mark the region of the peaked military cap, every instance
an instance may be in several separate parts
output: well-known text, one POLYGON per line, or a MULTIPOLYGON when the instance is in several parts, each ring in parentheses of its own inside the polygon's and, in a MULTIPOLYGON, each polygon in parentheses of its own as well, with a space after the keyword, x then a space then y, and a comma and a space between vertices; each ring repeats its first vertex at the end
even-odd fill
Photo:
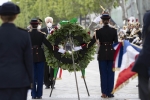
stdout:
POLYGON ((7 3, 3 3, 0 7, 0 15, 12 15, 19 14, 20 13, 20 9, 19 6, 18 6, 15 4, 11 2, 5 2, 7 3))
POLYGON ((37 20, 39 19, 34 18, 32 20, 31 18, 30 24, 34 25, 32 24, 36 25, 41 23, 37 20))
POLYGON ((41 24, 43 22, 42 19, 38 18, 38 20, 41 24))
POLYGON ((111 18, 108 13, 103 13, 101 17, 101 19, 110 19, 111 18))

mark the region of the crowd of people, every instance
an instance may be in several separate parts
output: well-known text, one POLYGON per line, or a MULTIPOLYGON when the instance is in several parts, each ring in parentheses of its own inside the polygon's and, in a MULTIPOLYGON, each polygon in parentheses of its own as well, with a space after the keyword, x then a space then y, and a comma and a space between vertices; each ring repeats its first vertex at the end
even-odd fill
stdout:
POLYGON ((128 21, 128 22, 126 26, 124 25, 122 29, 119 30, 118 34, 118 38, 121 42, 123 40, 127 40, 131 43, 139 46, 142 46, 142 31, 140 23, 136 20, 135 22, 133 21, 134 22, 128 21))

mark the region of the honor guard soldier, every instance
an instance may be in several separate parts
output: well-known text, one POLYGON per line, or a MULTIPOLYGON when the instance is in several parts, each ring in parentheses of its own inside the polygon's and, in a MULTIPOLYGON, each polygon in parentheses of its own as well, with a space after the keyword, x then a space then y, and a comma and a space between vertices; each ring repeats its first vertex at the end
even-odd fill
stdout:
POLYGON ((43 86, 44 70, 45 57, 44 52, 42 47, 41 49, 42 44, 46 45, 49 49, 49 50, 53 50, 57 52, 57 51, 61 53, 63 53, 66 51, 62 49, 58 49, 57 47, 52 46, 46 38, 44 34, 40 31, 37 28, 40 23, 39 22, 37 19, 32 19, 30 22, 30 23, 32 27, 32 28, 29 33, 30 33, 31 42, 32 44, 33 58, 34 64, 33 62, 34 66, 34 79, 33 86, 32 90, 31 95, 33 99, 41 99, 42 97, 43 86))
POLYGON ((110 14, 105 13, 103 14, 102 14, 101 18, 104 25, 103 27, 98 30, 96 30, 96 34, 95 35, 91 40, 90 42, 86 44, 87 43, 82 44, 81 47, 74 47, 74 50, 86 49, 92 46, 96 41, 97 40, 99 40, 100 47, 98 53, 99 70, 100 72, 101 88, 102 96, 100 97, 104 98, 108 98, 106 97, 111 98, 115 96, 112 93, 114 85, 114 74, 113 67, 114 55, 115 51, 113 47, 113 43, 117 43, 118 41, 117 31, 116 29, 109 26, 109 19, 112 18, 108 15, 110 14))
POLYGON ((138 22, 135 23, 135 29, 137 30, 135 30, 133 35, 132 36, 134 40, 133 39, 132 43, 137 45, 140 46, 142 42, 142 37, 141 39, 142 35, 140 28, 139 30, 140 26, 140 23, 138 22))
POLYGON ((112 18, 108 15, 110 14, 104 13, 101 17, 102 21, 104 25, 101 29, 97 30, 96 31, 96 39, 98 39, 100 44, 100 46, 98 54, 99 68, 100 72, 101 88, 102 96, 100 97, 105 98, 109 97, 110 98, 115 96, 112 93, 114 85, 114 78, 113 65, 114 55, 115 51, 113 47, 113 43, 117 43, 118 41, 117 31, 116 29, 109 26, 108 23, 109 25, 109 19, 112 18))
POLYGON ((2 21, 2 24, 0 28, 0 81, 1 79, 0 86, 0 100, 27 100, 27 97, 28 89, 31 88, 31 83, 33 83, 33 59, 30 38, 29 34, 27 31, 20 28, 17 28, 14 23, 14 21, 17 17, 17 16, 20 12, 20 7, 11 2, 5 2, 7 3, 3 3, 1 7, 0 5, 0 17, 2 21))
POLYGON ((41 30, 42 26, 42 22, 43 22, 39 17, 38 19, 39 24, 40 23, 37 28, 39 30, 41 30))

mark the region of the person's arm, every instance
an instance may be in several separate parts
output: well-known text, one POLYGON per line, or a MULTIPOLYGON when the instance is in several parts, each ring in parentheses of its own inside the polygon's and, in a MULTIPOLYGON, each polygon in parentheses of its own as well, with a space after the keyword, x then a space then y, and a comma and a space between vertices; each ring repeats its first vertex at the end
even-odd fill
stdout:
POLYGON ((75 51, 79 51, 78 50, 90 48, 92 46, 93 46, 96 41, 96 36, 94 35, 91 40, 87 43, 84 43, 80 45, 82 46, 77 46, 73 48, 75 51))
POLYGON ((52 46, 50 42, 43 36, 43 42, 49 49, 50 50, 57 51, 55 52, 65 53, 65 50, 61 49, 60 49, 56 46, 52 46))
POLYGON ((118 38, 117 31, 118 30, 114 29, 115 36, 114 39, 114 43, 117 43, 118 42, 118 38))

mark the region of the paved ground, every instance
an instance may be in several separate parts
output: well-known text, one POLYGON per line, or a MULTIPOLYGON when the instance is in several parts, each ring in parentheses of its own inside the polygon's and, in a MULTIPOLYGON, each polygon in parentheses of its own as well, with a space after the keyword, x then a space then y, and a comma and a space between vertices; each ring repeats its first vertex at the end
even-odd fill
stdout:
MULTIPOLYGON (((91 61, 86 70, 86 81, 90 95, 89 97, 87 94, 87 93, 83 79, 81 77, 81 72, 77 72, 78 86, 79 88, 80 100, 104 100, 99 96, 101 96, 100 85, 99 73, 98 64, 95 55, 95 59, 92 61, 91 61)), ((56 87, 53 92, 51 97, 49 97, 49 95, 51 90, 49 89, 45 89, 45 85, 43 88, 43 100, 78 100, 78 98, 76 86, 75 77, 73 72, 71 73, 70 73, 67 71, 63 71, 62 76, 62 80, 56 80, 56 84, 55 87, 56 87)), ((129 84, 128 84, 120 90, 115 93, 115 97, 112 99, 107 99, 110 100, 139 100, 138 97, 138 88, 136 86, 138 82, 136 77, 135 79, 130 81, 129 84)), ((28 99, 29 100, 31 100, 30 92, 29 90, 28 99)), ((117 77, 117 73, 116 71, 116 75, 117 77)), ((105 100, 107 100, 106 98, 105 100)))

